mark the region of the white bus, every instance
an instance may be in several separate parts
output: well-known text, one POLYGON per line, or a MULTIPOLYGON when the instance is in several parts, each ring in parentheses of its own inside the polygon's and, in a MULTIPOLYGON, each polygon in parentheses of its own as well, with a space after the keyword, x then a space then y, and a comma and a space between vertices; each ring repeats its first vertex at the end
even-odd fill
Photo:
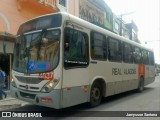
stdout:
POLYGON ((87 102, 89 102, 91 106, 96 106, 100 104, 102 98, 135 89, 143 91, 145 85, 147 85, 153 82, 155 78, 154 56, 153 51, 144 47, 137 43, 106 30, 74 16, 66 13, 57 13, 55 14, 50 14, 38 17, 28 21, 21 25, 17 34, 17 39, 15 43, 14 57, 11 86, 11 95, 17 98, 37 105, 50 107, 58 109, 67 107, 87 102))

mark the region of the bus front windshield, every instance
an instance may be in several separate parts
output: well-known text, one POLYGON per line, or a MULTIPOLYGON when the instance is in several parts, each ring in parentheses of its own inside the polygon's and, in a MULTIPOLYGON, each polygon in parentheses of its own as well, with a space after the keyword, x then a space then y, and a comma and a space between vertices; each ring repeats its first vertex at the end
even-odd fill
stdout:
POLYGON ((60 30, 58 29, 54 30, 43 30, 40 32, 36 32, 27 34, 23 34, 18 36, 15 44, 14 55, 14 59, 13 68, 16 72, 17 71, 25 73, 36 73, 50 71, 54 69, 55 69, 58 64, 59 58, 59 52, 60 34, 60 30))

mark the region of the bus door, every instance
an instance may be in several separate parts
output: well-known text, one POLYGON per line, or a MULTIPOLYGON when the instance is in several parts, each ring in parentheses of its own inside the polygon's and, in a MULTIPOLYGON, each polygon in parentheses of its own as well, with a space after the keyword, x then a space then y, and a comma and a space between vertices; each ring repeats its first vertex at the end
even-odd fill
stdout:
POLYGON ((89 86, 88 87, 89 81, 89 67, 88 69, 89 61, 89 47, 88 34, 85 32, 83 31, 88 31, 84 28, 78 29, 76 26, 79 26, 77 24, 74 28, 72 27, 66 27, 64 30, 64 57, 63 80, 62 86, 63 88, 63 100, 62 98, 63 103, 63 107, 71 106, 74 105, 82 103, 87 102, 88 98, 89 86))

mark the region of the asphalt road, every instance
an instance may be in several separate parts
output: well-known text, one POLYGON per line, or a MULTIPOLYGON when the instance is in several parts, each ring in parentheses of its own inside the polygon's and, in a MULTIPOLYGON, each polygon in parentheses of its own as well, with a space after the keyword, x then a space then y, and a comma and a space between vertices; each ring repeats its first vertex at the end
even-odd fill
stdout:
MULTIPOLYGON (((61 110, 57 110, 45 107, 38 106, 30 104, 25 105, 18 108, 10 109, 7 110, 10 111, 27 111, 31 112, 34 111, 47 114, 52 115, 54 114, 55 117, 54 118, 58 119, 62 119, 75 120, 75 116, 77 120, 78 119, 89 119, 93 120, 102 119, 107 120, 105 119, 113 120, 117 119, 122 120, 148 120, 160 120, 160 117, 135 117, 137 118, 129 117, 118 117, 115 115, 124 114, 131 113, 133 112, 131 111, 136 111, 132 113, 134 114, 144 114, 146 110, 147 111, 150 111, 154 113, 158 113, 156 112, 159 111, 158 114, 160 113, 160 76, 157 76, 154 83, 151 84, 145 87, 144 91, 141 93, 136 92, 135 90, 116 95, 103 99, 102 104, 94 108, 90 108, 90 107, 87 103, 68 108, 61 110), (104 116, 108 116, 106 115, 111 115, 111 117, 101 117, 104 116), (58 118, 55 116, 61 116, 62 114, 62 117, 58 117, 58 118), (103 112, 103 111, 107 111, 108 112, 103 112), (121 111, 125 111, 126 112, 121 112, 121 111), (83 116, 84 117, 79 117, 79 116, 83 116)), ((44 118, 39 118, 39 120, 44 119, 44 118)), ((47 119, 54 119, 52 118, 45 118, 47 119)))

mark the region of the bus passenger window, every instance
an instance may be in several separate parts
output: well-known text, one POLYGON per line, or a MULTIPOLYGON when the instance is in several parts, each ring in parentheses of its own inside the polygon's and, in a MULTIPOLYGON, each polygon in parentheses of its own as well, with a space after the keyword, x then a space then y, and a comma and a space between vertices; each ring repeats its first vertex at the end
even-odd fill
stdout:
POLYGON ((134 63, 139 64, 141 64, 142 61, 140 60, 142 59, 141 56, 141 49, 137 47, 134 47, 133 54, 134 63))
POLYGON ((154 56, 152 52, 149 52, 149 56, 148 54, 149 59, 149 63, 150 65, 154 65, 154 56))
POLYGON ((111 61, 115 61, 120 62, 122 59, 122 54, 121 50, 122 52, 121 47, 121 42, 115 39, 110 38, 109 41, 108 57, 109 60, 111 61))
POLYGON ((101 60, 106 60, 107 58, 107 48, 105 36, 99 33, 95 32, 91 32, 91 55, 92 59, 101 60))
POLYGON ((124 43, 123 48, 123 61, 127 63, 132 63, 133 62, 132 51, 132 46, 130 44, 124 43))
POLYGON ((71 68, 76 67, 80 66, 78 67, 83 67, 88 65, 88 58, 89 60, 88 53, 88 38, 87 34, 70 28, 66 28, 65 30, 64 45, 64 64, 65 68, 71 68))
POLYGON ((142 56, 143 64, 147 64, 145 65, 149 64, 148 53, 148 51, 144 50, 142 50, 142 56))

